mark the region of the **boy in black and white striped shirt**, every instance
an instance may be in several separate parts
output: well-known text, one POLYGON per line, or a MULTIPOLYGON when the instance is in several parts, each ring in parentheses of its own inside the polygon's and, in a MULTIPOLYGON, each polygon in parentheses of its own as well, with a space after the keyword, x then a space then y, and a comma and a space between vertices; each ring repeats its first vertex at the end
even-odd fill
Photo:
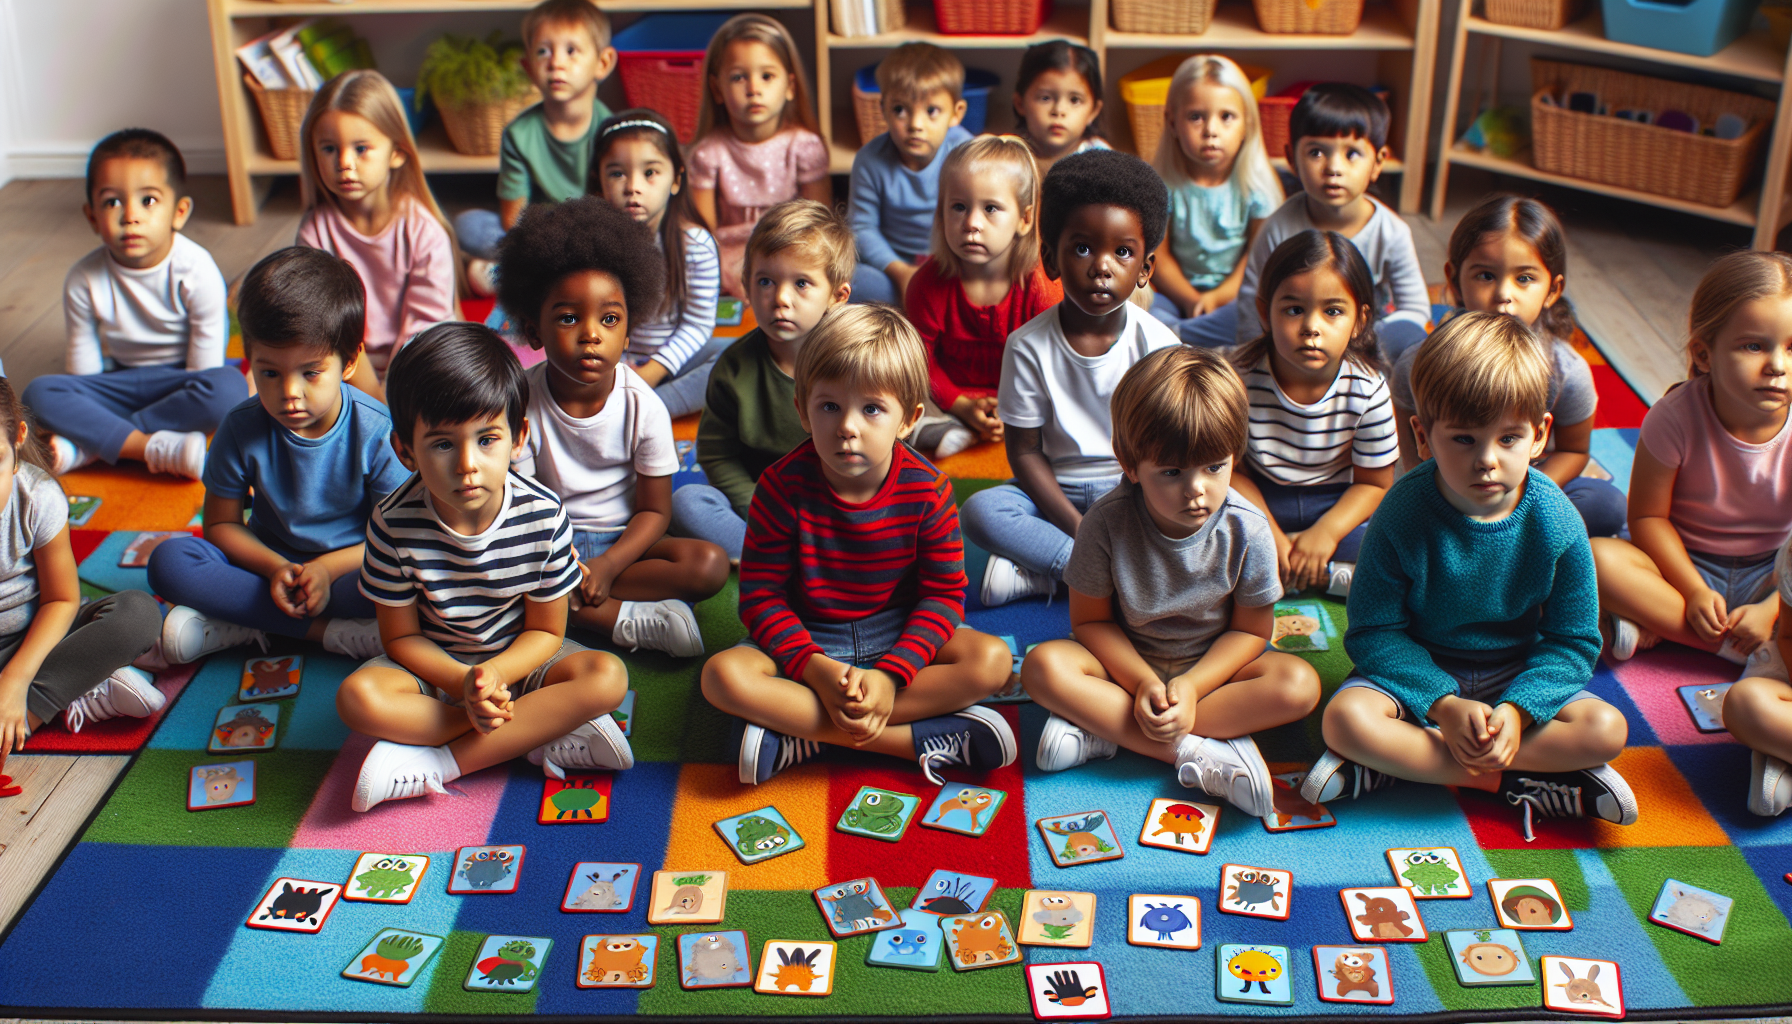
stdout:
POLYGON ((629 768, 633 753, 609 713, 619 705, 627 685, 626 670, 615 655, 588 650, 565 637, 568 597, 582 579, 569 521, 553 492, 509 470, 512 454, 527 438, 528 384, 514 355, 496 335, 480 325, 450 322, 421 333, 401 350, 388 371, 387 395, 394 423, 393 448, 414 476, 377 506, 368 527, 360 590, 376 604, 385 653, 347 677, 338 692, 338 712, 349 727, 379 739, 363 763, 351 806, 362 812, 383 801, 443 791, 444 782, 525 753, 556 778, 568 768, 629 768))

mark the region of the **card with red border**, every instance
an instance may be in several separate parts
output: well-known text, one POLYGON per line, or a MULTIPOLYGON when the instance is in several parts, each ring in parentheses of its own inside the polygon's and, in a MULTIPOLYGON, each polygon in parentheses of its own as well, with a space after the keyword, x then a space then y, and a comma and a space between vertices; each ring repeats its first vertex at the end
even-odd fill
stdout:
POLYGON ((1318 984, 1318 995, 1321 1001, 1378 1005, 1391 1005, 1394 1001, 1392 974, 1386 949, 1376 947, 1317 945, 1312 949, 1318 984))
POLYGON ((1566 931, 1573 929, 1573 921, 1555 882, 1547 878, 1524 879, 1490 879, 1487 884, 1496 915, 1501 926, 1519 931, 1536 930, 1566 931))
POLYGON ((1457 852, 1453 847, 1425 847, 1421 848, 1394 848, 1386 851, 1388 862, 1398 884, 1409 890, 1415 899, 1472 898, 1474 893, 1457 852))
POLYGON ((1201 943, 1200 899, 1192 896, 1153 894, 1134 894, 1129 897, 1127 942, 1135 945, 1184 950, 1199 950, 1201 943))
POLYGON ((253 804, 255 800, 255 762, 250 760, 196 765, 190 769, 187 805, 189 811, 235 807, 253 804))
POLYGON ((1090 811, 1040 818, 1036 822, 1053 862, 1060 868, 1121 858, 1125 853, 1105 811, 1090 811))
POLYGON ((448 894, 515 893, 519 882, 521 867, 526 849, 521 845, 462 846, 456 853, 447 887, 448 894))
POLYGON ((564 913, 619 913, 631 910, 642 867, 637 863, 603 862, 579 862, 574 865, 560 908, 564 913))
POLYGON ((768 940, 763 946, 760 957, 760 968, 753 987, 755 992, 772 995, 821 997, 832 993, 838 944, 831 941, 801 940, 768 940))
POLYGON ((538 824, 594 823, 606 821, 608 817, 613 776, 612 772, 568 772, 564 779, 545 778, 542 797, 538 810, 538 824))
POLYGON ((1543 976, 1543 1007, 1561 1012, 1618 1019, 1625 1015, 1620 965, 1611 961, 1546 955, 1541 958, 1540 971, 1543 976))
POLYGON ((863 877, 813 890, 813 896, 833 937, 840 938, 903 927, 902 917, 874 877, 863 877))
POLYGON ((654 986, 660 937, 652 934, 630 934, 626 935, 587 935, 582 938, 575 984, 578 988, 650 988, 654 986))
POLYGON ((348 901, 405 904, 412 902, 430 865, 430 859, 424 854, 395 854, 375 852, 366 852, 359 855, 349 875, 342 898, 348 901))
POLYGON ((1220 869, 1220 889, 1217 907, 1221 912, 1286 921, 1290 917, 1293 876, 1289 871, 1225 863, 1220 869))
POLYGON ((248 927, 271 930, 314 934, 320 931, 340 897, 342 887, 339 883, 304 880, 288 877, 281 877, 274 880, 245 923, 248 927))
POLYGON ((678 935, 676 940, 681 988, 689 989, 731 988, 750 987, 753 982, 747 933, 742 930, 688 932, 678 935))
POLYGON ((1222 809, 1218 805, 1173 799, 1160 798, 1152 801, 1137 841, 1142 845, 1204 855, 1210 851, 1222 809))
POLYGON ((1670 878, 1665 881, 1647 918, 1652 922, 1717 945, 1721 943, 1734 903, 1732 898, 1670 878))
POLYGON ((998 910, 975 914, 944 917, 939 920, 951 964, 956 972, 1019 963, 1023 957, 1004 914, 998 910))
POLYGON ((1102 965, 1097 961, 1030 964, 1026 972, 1029 997, 1033 1014, 1039 1020, 1103 1020, 1112 1017, 1112 1007, 1102 965))
POLYGON ((1358 942, 1405 942, 1422 943, 1428 940, 1429 934, 1410 892, 1401 886, 1357 887, 1341 889, 1339 893, 1354 937, 1358 942))

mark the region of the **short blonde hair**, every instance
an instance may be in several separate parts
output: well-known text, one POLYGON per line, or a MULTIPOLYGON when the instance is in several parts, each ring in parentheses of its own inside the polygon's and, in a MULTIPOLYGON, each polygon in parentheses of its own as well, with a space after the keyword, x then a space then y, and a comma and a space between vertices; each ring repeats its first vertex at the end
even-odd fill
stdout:
POLYGON ((878 64, 876 78, 882 98, 895 100, 915 100, 941 90, 947 91, 954 102, 962 100, 965 80, 965 68, 957 57, 941 47, 926 42, 911 42, 898 47, 878 64))
POLYGON ((1470 427, 1487 425, 1513 413, 1540 427, 1548 410, 1552 367, 1543 340, 1514 316, 1488 312, 1466 312, 1453 317, 1422 342, 1411 369, 1410 384, 1419 421, 1427 426, 1439 422, 1470 427))
POLYGON ((1127 370, 1112 397, 1113 448, 1118 462, 1131 473, 1147 460, 1163 466, 1185 467, 1206 465, 1242 454, 1246 444, 1249 402, 1242 381, 1230 362, 1211 350, 1178 345, 1153 352, 1127 370))
POLYGON ((593 0, 544 0, 525 14, 520 28, 525 49, 533 49, 535 34, 548 25, 574 25, 585 28, 590 34, 600 52, 609 46, 611 41, 611 27, 607 15, 599 9, 593 0))
POLYGON ((1021 137, 1013 135, 981 135, 949 152, 941 171, 931 237, 930 254, 942 277, 951 278, 961 276, 962 263, 945 238, 944 222, 947 200, 946 182, 956 173, 972 173, 987 168, 998 168, 1008 173, 1021 212, 1030 222, 1029 232, 1014 239, 1016 250, 1010 261, 1009 277, 1012 284, 1026 279, 1039 264, 1038 226, 1040 179, 1032 150, 1021 137))
POLYGON ((856 246, 850 225, 832 208, 815 200, 793 199, 774 205, 765 211, 755 225, 747 243, 742 268, 742 285, 750 288, 750 276, 755 261, 791 248, 800 249, 803 255, 813 257, 823 268, 831 290, 851 282, 857 260, 856 246))
POLYGON ((895 396, 904 418, 927 399, 929 379, 925 349, 915 327, 894 307, 870 303, 839 306, 825 314, 808 336, 797 358, 794 377, 796 401, 805 406, 816 381, 841 381, 871 392, 895 396))

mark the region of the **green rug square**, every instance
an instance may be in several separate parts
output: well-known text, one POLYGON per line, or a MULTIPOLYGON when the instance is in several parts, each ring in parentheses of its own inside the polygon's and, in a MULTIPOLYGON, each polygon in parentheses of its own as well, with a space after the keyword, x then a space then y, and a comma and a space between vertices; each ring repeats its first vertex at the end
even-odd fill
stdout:
POLYGON ((188 812, 186 805, 190 768, 198 764, 212 764, 240 758, 189 751, 144 749, 84 834, 81 841, 157 845, 287 848, 336 756, 337 751, 283 749, 252 755, 256 765, 256 799, 252 805, 188 812))

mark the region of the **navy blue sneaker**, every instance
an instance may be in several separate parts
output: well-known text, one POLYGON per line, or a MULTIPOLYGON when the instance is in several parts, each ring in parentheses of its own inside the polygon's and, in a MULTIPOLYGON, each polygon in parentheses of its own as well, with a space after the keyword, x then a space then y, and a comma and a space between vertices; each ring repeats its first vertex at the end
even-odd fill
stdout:
POLYGON ((993 709, 975 705, 959 712, 918 721, 911 724, 917 761, 928 779, 935 784, 945 784, 935 769, 960 764, 972 772, 986 771, 1011 765, 1017 758, 1017 741, 1005 718, 993 709))
POLYGON ((738 752, 738 776, 741 783, 749 785, 762 784, 786 768, 812 758, 820 752, 821 745, 813 741, 787 736, 736 718, 733 729, 734 739, 738 752))

